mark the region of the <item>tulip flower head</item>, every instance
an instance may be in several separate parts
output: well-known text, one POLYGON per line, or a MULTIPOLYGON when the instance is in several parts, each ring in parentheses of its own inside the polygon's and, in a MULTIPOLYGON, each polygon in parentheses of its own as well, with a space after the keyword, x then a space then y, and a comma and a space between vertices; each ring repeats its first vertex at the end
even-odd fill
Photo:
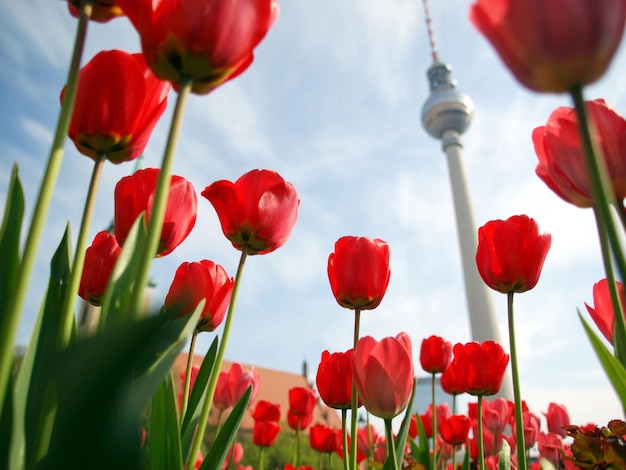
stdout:
POLYGON ((317 402, 317 397, 314 389, 303 387, 294 387, 289 390, 289 399, 290 407, 288 411, 288 423, 292 429, 305 429, 311 423, 315 406, 317 402))
POLYGON ((104 297, 105 291, 114 268, 121 251, 115 236, 106 231, 102 231, 97 234, 94 239, 91 246, 86 250, 83 270, 78 292, 79 296, 93 305, 100 306, 104 297))
MULTIPOLYGON (((149 222, 160 170, 155 168, 148 168, 136 171, 133 175, 122 178, 115 187, 114 206, 114 231, 119 244, 123 245, 132 226, 141 213, 145 212, 146 226, 149 222)), ((162 257, 170 253, 183 242, 190 232, 195 224, 197 212, 197 196, 191 183, 179 176, 173 175, 171 178, 167 205, 156 257, 162 257)))
POLYGON ((388 286, 390 277, 389 261, 390 257, 389 245, 383 240, 364 237, 345 236, 336 241, 334 252, 330 254, 328 261, 328 275, 332 291, 339 305, 346 308, 363 310, 374 309, 380 304, 388 286))
POLYGON ((252 415, 254 420, 253 437, 253 441, 255 445, 263 447, 268 447, 273 445, 281 428, 278 423, 280 419, 280 405, 272 403, 266 400, 259 400, 252 415))
POLYGON ((443 441, 451 445, 461 445, 466 443, 467 441, 472 422, 467 416, 461 415, 453 415, 442 420, 439 426, 439 430, 443 441))
POLYGON ((336 452, 341 444, 342 435, 341 430, 337 430, 329 426, 322 424, 316 424, 311 427, 309 431, 309 440, 311 448, 319 452, 329 453, 336 452))
POLYGON ((547 2, 540 0, 513 1, 509 0, 476 0, 470 11, 470 19, 474 25, 490 42, 505 64, 521 84, 534 91, 559 93, 571 91, 575 86, 583 86, 596 81, 605 73, 621 41, 626 21, 626 0, 551 0, 547 2))
POLYGON ((489 396, 498 393, 501 387, 506 369, 510 357, 496 341, 486 341, 482 343, 472 342, 464 344, 459 343, 454 346, 453 350, 454 356, 453 363, 458 368, 459 376, 465 392, 474 396, 489 396))
POLYGON ((352 365, 353 379, 364 407, 373 415, 383 419, 391 419, 399 414, 406 408, 412 392, 414 377, 414 371, 412 355, 412 347, 410 337, 405 333, 401 333, 394 337, 383 338, 380 342, 369 336, 362 337, 358 342, 352 357, 352 365))
POLYGON ((482 405, 482 414, 483 424, 485 428, 495 435, 503 434, 510 421, 512 410, 508 401, 503 398, 497 398, 492 401, 483 400, 482 405))
POLYGON ((213 403, 217 409, 222 411, 227 409, 236 405, 249 387, 252 386, 252 392, 249 403, 252 404, 257 397, 260 386, 260 378, 254 367, 247 373, 240 363, 233 363, 228 371, 222 371, 218 377, 213 403))
POLYGON ((537 284, 544 261, 551 244, 551 236, 547 234, 539 234, 537 223, 526 215, 517 215, 505 220, 495 220, 488 222, 478 230, 478 247, 476 257, 478 270, 484 282, 491 288, 502 293, 514 292, 519 293, 532 289, 537 284))
POLYGON ((192 93, 205 94, 245 71, 253 61, 253 50, 259 44, 273 24, 278 14, 278 3, 274 0, 205 0, 201 2, 193 0, 116 0, 139 34, 143 52, 150 67, 159 78, 172 82, 176 86, 184 80, 192 80, 192 93))
MULTIPOLYGON (((606 278, 593 285, 593 296, 594 306, 592 307, 585 303, 586 308, 599 330, 608 341, 613 344, 615 314, 610 295, 608 281, 606 278)), ((616 281, 617 288, 622 307, 626 307, 626 293, 624 286, 621 282, 616 281)))
POLYGON ((268 170, 253 170, 241 176, 235 183, 225 180, 218 181, 208 186, 201 193, 215 208, 224 234, 236 249, 251 254, 265 254, 273 251, 286 243, 295 224, 300 200, 293 185, 282 178, 278 173, 268 170))
MULTIPOLYGON (((90 20, 101 23, 105 23, 115 18, 123 15, 123 11, 117 4, 115 0, 94 0, 93 2, 90 20)), ((71 15, 75 17, 79 16, 81 4, 81 0, 68 0, 68 9, 71 15)))
POLYGON ((547 422, 548 430, 551 433, 557 434, 565 438, 569 433, 563 428, 570 425, 570 418, 566 406, 551 402, 549 404, 547 412, 545 414, 547 422))
POLYGON ((316 385, 321 398, 327 406, 337 409, 347 409, 351 408, 352 393, 352 374, 351 359, 354 351, 351 349, 344 353, 340 352, 331 354, 327 351, 323 352, 321 358, 316 377, 316 385))
POLYGON ((441 337, 433 335, 423 340, 421 345, 420 356, 420 362, 423 370, 431 374, 442 373, 448 366, 452 358, 452 344, 441 337))
MULTIPOLYGON (((170 89, 169 83, 160 80, 153 75, 141 54, 131 54, 117 49, 98 53, 81 69, 76 98, 68 133, 79 152, 95 160, 103 156, 113 163, 117 164, 135 159, 142 154, 154 128, 167 106, 167 96, 170 89)), ((61 102, 65 93, 65 87, 61 94, 61 102)))

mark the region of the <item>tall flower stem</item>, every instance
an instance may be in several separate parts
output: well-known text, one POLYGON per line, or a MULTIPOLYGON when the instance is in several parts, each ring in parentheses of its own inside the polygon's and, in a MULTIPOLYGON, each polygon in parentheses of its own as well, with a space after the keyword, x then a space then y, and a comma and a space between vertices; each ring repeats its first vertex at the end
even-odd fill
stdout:
MULTIPOLYGON (((392 427, 392 419, 384 419, 386 435, 387 449, 387 459, 391 459, 392 464, 394 469, 398 469, 398 459, 396 454, 395 445, 392 427)), ((436 468, 433 466, 433 470, 436 468)))
POLYGON ((432 469, 435 470, 436 468, 436 460, 437 428, 437 410, 436 406, 435 385, 435 373, 432 373, 431 384, 431 392, 432 414, 432 437, 433 435, 432 469))
POLYGON ((264 453, 265 447, 263 446, 259 446, 259 452, 257 465, 257 469, 260 470, 264 470, 264 453))
POLYGON ((91 223, 99 181, 106 158, 106 154, 99 154, 96 158, 86 198, 73 261, 70 276, 70 278, 64 301, 62 312, 61 339, 61 346, 65 346, 69 344, 73 328, 75 317, 74 307, 76 300, 83 271, 88 234, 91 223))
MULTIPOLYGON (((351 435, 350 458, 350 470, 356 470, 357 466, 357 421, 358 399, 358 395, 355 383, 353 380, 352 389, 351 418, 351 435)), ((358 308, 355 309, 354 324, 354 328, 353 347, 355 350, 359 339, 360 319, 361 310, 358 308)))
MULTIPOLYGON (((483 441, 482 404, 483 395, 478 395, 477 400, 477 409, 478 431, 478 443, 479 465, 479 470, 485 470, 484 444, 483 441)), ((518 468, 523 469, 528 468, 525 466, 521 466, 518 462, 518 468)))
POLYGON ((5 393, 13 361, 13 348, 28 288, 29 282, 37 255, 37 250, 63 158, 65 139, 69 128, 76 95, 80 67, 89 20, 92 12, 93 0, 82 0, 72 56, 68 72, 65 92, 47 164, 35 206, 20 265, 17 271, 11 296, 7 304, 7 310, 0 313, 0 404, 4 402, 5 393))
POLYGON ((138 271, 130 303, 130 317, 137 317, 142 309, 144 289, 148 282, 151 263, 157 252, 168 200, 172 169, 175 156, 175 150, 178 142, 187 100, 192 88, 193 81, 189 79, 183 79, 179 84, 178 95, 171 122, 168 138, 163 157, 147 230, 147 238, 141 254, 138 271))
POLYGON ((347 409, 341 409, 342 429, 343 467, 344 470, 349 470, 349 455, 348 451, 347 428, 347 409))
POLYGON ((294 454, 293 459, 295 469, 299 468, 300 454, 300 418, 299 416, 298 420, 294 438, 294 454))
POLYGON ((183 394, 181 408, 180 420, 180 424, 182 425, 186 412, 188 404, 191 378, 191 373, 193 365, 193 361, 195 348, 198 332, 194 330, 191 340, 188 356, 186 368, 186 372, 183 390, 183 394))
POLYGON ((231 299, 224 323, 224 328, 214 364, 208 384, 205 398, 198 423, 198 428, 194 437, 187 462, 187 468, 191 468, 191 463, 195 462, 205 433, 211 406, 214 396, 217 384, 219 373, 222 365, 231 327, 234 311, 242 274, 247 256, 247 252, 242 250, 234 282, 231 299))
POLYGON ((518 468, 523 469, 527 469, 526 460, 523 426, 522 404, 521 398, 516 349, 516 344, 514 328, 513 292, 507 292, 507 303, 509 335, 512 375, 514 394, 514 402, 516 431, 516 441, 518 461, 518 468))

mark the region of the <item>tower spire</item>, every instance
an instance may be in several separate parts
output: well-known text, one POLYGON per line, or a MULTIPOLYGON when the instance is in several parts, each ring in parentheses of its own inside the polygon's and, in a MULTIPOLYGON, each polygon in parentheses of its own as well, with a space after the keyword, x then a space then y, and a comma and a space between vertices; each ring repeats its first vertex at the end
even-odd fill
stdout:
POLYGON ((430 45, 433 62, 439 62, 439 54, 434 32, 434 28, 432 22, 427 2, 427 0, 423 0, 423 6, 426 24, 430 45))

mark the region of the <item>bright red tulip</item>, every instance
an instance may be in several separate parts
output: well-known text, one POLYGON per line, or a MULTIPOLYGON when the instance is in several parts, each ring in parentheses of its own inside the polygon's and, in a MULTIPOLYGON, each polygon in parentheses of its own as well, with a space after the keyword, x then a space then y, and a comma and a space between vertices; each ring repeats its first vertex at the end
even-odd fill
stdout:
POLYGON ((288 411, 288 423, 292 429, 305 429, 311 422, 313 417, 313 413, 317 400, 315 390, 304 387, 294 387, 289 390, 289 399, 290 407, 288 411))
MULTIPOLYGON (((122 178, 115 187, 114 227, 115 235, 119 244, 123 245, 134 222, 142 212, 146 212, 146 227, 149 223, 160 169, 148 168, 136 171, 133 175, 122 178)), ((167 205, 156 257, 162 257, 170 253, 185 240, 195 224, 197 212, 197 199, 195 191, 191 183, 179 176, 173 175, 171 179, 167 205)))
MULTIPOLYGON (((535 128, 532 135, 534 147, 539 161, 535 172, 549 188, 565 201, 582 208, 591 207, 595 204, 586 162, 585 153, 580 137, 578 120, 575 110, 569 107, 559 107, 551 113, 545 126, 535 128)), ((590 118, 594 122, 595 139, 604 157, 609 177, 616 199, 621 202, 626 196, 626 120, 601 98, 593 101, 587 101, 586 105, 590 118)))
POLYGON ((241 176, 235 183, 225 180, 218 181, 206 187, 202 194, 215 208, 224 234, 238 250, 245 251, 249 254, 263 254, 271 252, 285 244, 288 239, 296 220, 300 200, 293 185, 285 181, 277 172, 266 170, 253 170, 241 176))
MULTIPOLYGON (((117 5, 115 0, 94 0, 92 7, 92 11, 90 19, 97 22, 104 23, 109 21, 112 19, 123 15, 121 8, 117 5)), ((68 9, 71 15, 78 18, 80 12, 81 0, 68 0, 68 9)))
POLYGON ((353 380, 364 407, 372 414, 383 419, 391 419, 396 416, 406 408, 412 392, 414 377, 414 370, 412 356, 412 347, 410 337, 405 333, 401 333, 394 337, 383 338, 380 342, 369 336, 362 337, 358 342, 352 357, 353 380), (375 388, 372 384, 376 384, 375 388))
POLYGON ((328 453, 337 451, 341 443, 342 437, 341 430, 337 430, 329 426, 322 424, 316 424, 311 427, 309 431, 309 442, 312 449, 320 452, 324 452, 328 453))
POLYGON ((278 422, 280 419, 280 404, 275 404, 270 402, 266 400, 260 400, 256 405, 255 409, 253 413, 253 419, 256 421, 269 421, 278 422))
MULTIPOLYGON (((99 52, 81 69, 74 108, 68 134, 79 152, 95 160, 102 155, 113 163, 117 164, 135 159, 142 154, 156 124, 167 106, 167 97, 170 87, 169 83, 157 79, 147 66, 142 54, 131 54, 118 50, 99 52)), ((65 87, 61 94, 61 102, 65 92, 65 87)))
POLYGON ((626 0, 552 0, 548 2, 541 0, 512 1, 508 0, 477 0, 470 9, 470 19, 474 25, 491 43, 505 64, 521 84, 532 90, 543 92, 569 92, 576 86, 581 86, 594 82, 605 73, 621 41, 626 20, 626 0))
POLYGON ((441 337, 433 335, 423 340, 421 345, 420 356, 420 362, 423 370, 431 374, 442 373, 448 366, 452 358, 452 344, 441 337))
POLYGON ((510 357, 496 341, 486 341, 482 343, 472 342, 464 344, 459 343, 455 345, 453 349, 454 357, 453 362, 458 367, 458 371, 466 393, 475 396, 481 395, 486 396, 494 395, 500 390, 506 369, 510 357))
POLYGON ((497 398, 492 401, 487 401, 485 398, 482 402, 482 414, 483 426, 493 434, 495 435, 502 434, 505 430, 510 421, 512 411, 508 401, 503 398, 497 398))
POLYGON ((459 375, 458 367, 456 365, 453 360, 451 361, 440 377, 440 384, 443 390, 447 393, 451 395, 459 395, 464 393, 464 386, 459 375))
POLYGON ((253 366, 250 371, 246 372, 242 365, 238 363, 233 363, 228 372, 222 371, 218 377, 213 403, 219 410, 225 410, 236 405, 249 387, 252 386, 252 392, 249 403, 252 404, 256 398, 260 387, 260 378, 253 366))
POLYGON ((364 237, 345 236, 336 241, 334 252, 330 254, 328 261, 328 275, 332 291, 339 305, 346 308, 363 310, 374 309, 380 304, 388 286, 390 277, 389 261, 390 257, 389 245, 383 240, 364 237))
POLYGON ((463 415, 454 415, 447 418, 444 418, 439 426, 439 431, 444 442, 453 445, 461 445, 466 443, 472 423, 468 417, 463 415))
MULTIPOLYGON (((603 279, 593 285, 593 292, 594 308, 585 303, 587 310, 600 331, 609 342, 613 344, 614 321, 615 319, 613 305, 610 296, 609 287, 607 279, 603 279)), ((626 308, 626 291, 623 284, 616 280, 618 292, 622 306, 626 308)))
POLYGON ((303 430, 307 428, 312 423, 313 419, 313 413, 305 414, 297 414, 290 408, 287 413, 287 422, 290 428, 294 430, 303 430))
POLYGON ((86 250, 83 270, 78 292, 79 296, 93 305, 100 306, 103 299, 107 285, 121 251, 115 236, 106 231, 102 231, 97 234, 94 239, 91 246, 86 250))
POLYGON ((551 433, 557 434, 565 438, 568 434, 564 427, 570 425, 570 419, 569 414, 565 406, 555 403, 549 403, 548 409, 545 414, 547 422, 548 431, 551 433))
POLYGON ((213 331, 220 325, 224 318, 231 298, 234 283, 234 279, 228 276, 225 269, 220 265, 208 260, 203 260, 199 262, 185 262, 178 267, 168 293, 165 299, 164 310, 174 317, 179 318, 189 315, 194 312, 201 300, 206 300, 195 331, 213 331))
POLYGON ((519 293, 532 289, 538 281, 544 261, 551 244, 551 236, 547 234, 539 234, 537 223, 526 215, 513 216, 506 220, 495 220, 488 222, 478 230, 478 247, 476 257, 478 270, 484 282, 491 288, 502 293, 514 292, 519 293))
POLYGON ((255 421, 253 429, 253 443, 258 446, 263 447, 269 447, 273 445, 280 431, 281 427, 277 422, 271 421, 255 421))
POLYGON ((192 91, 199 94, 206 94, 225 82, 242 73, 253 62, 253 50, 259 44, 273 24, 278 14, 278 3, 274 0, 182 0, 116 0, 139 33, 141 39, 142 49, 148 63, 158 77, 177 84, 186 79, 194 81, 192 91))
POLYGON ((324 403, 330 407, 337 409, 347 409, 351 408, 352 393, 352 373, 351 358, 354 350, 350 349, 344 353, 340 352, 331 354, 327 350, 322 353, 321 360, 316 377, 316 385, 320 396, 324 403))

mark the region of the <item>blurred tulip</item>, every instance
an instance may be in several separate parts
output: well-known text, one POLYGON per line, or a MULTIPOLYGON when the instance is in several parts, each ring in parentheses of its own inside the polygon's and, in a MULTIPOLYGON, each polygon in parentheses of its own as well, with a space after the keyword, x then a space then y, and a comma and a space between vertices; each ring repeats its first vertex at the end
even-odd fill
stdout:
POLYGON ((292 429, 306 429, 312 421, 313 413, 317 401, 316 392, 312 389, 301 387, 294 387, 289 390, 289 399, 290 407, 288 411, 288 423, 292 429))
MULTIPOLYGON (((92 7, 92 11, 90 19, 97 22, 104 23, 109 21, 112 19, 123 15, 121 8, 117 5, 115 0, 94 0, 92 7)), ((71 15, 75 17, 79 16, 81 4, 81 0, 68 0, 68 9, 71 15)))
POLYGON ((442 373, 448 366, 452 358, 452 344, 441 337, 433 335, 423 340, 421 345, 420 356, 420 362, 423 370, 431 374, 442 373))
POLYGON ((383 419, 391 419, 399 414, 406 408, 412 392, 414 377, 414 370, 412 356, 412 349, 410 337, 405 333, 401 333, 394 337, 383 338, 380 342, 369 336, 359 339, 352 358, 352 364, 353 380, 364 407, 373 415, 383 419), (371 384, 376 384, 375 388, 371 384))
POLYGON ((565 438, 568 434, 564 427, 570 425, 570 418, 566 406, 551 402, 549 404, 547 412, 545 414, 547 422, 548 431, 561 436, 565 438))
POLYGON ((206 0, 200 3, 193 0, 116 0, 139 34, 143 52, 148 63, 156 75, 177 85, 184 79, 191 79, 193 83, 192 92, 199 94, 206 94, 225 82, 241 74, 253 62, 253 51, 274 23, 278 13, 278 3, 274 0, 206 0))
MULTIPOLYGON (((160 170, 155 168, 148 168, 136 171, 133 175, 122 178, 115 187, 114 203, 114 231, 119 244, 123 245, 132 226, 141 213, 145 211, 146 225, 149 225, 152 209, 152 205, 160 170)), ((195 191, 191 183, 179 176, 173 175, 171 179, 165 215, 156 256, 162 257, 170 253, 184 241, 195 224, 197 212, 197 199, 195 191)))
MULTIPOLYGON (((189 396, 190 396, 196 381, 199 373, 200 367, 196 365, 194 365, 191 370, 189 388, 189 396)), ((179 409, 182 409, 182 401, 185 381, 186 375, 183 371, 180 374, 181 385, 181 389, 178 395, 178 403, 179 409)))
POLYGON ((376 428, 371 424, 360 427, 357 431, 357 449, 358 453, 365 455, 369 455, 379 437, 379 434, 376 428))
POLYGON ((621 41, 626 20, 626 0, 552 0, 548 2, 541 0, 512 1, 508 0, 478 0, 471 6, 470 19, 474 25, 491 43, 505 64, 521 84, 532 90, 542 92, 569 92, 576 86, 582 86, 596 81, 605 73, 621 41))
POLYGON ((376 308, 381 302, 389 283, 390 275, 389 260, 390 256, 389 245, 383 240, 364 237, 345 236, 336 241, 333 253, 330 254, 328 261, 328 275, 332 291, 339 305, 346 308, 353 309, 367 310, 376 308))
POLYGON ((251 407, 258 394, 260 386, 260 378, 253 366, 248 373, 240 363, 233 363, 228 372, 222 371, 218 377, 213 403, 218 409, 222 411, 227 409, 236 405, 249 387, 252 386, 252 391, 249 403, 251 407))
POLYGON ((532 448, 537 441, 540 430, 540 421, 539 417, 529 411, 523 412, 524 439, 525 445, 527 450, 532 448))
POLYGON ((340 352, 332 353, 332 354, 325 350, 322 354, 316 377, 316 384, 320 397, 327 406, 337 409, 350 409, 352 396, 352 376, 351 359, 354 351, 351 349, 344 353, 340 352))
POLYGON ((482 412, 483 426, 488 430, 495 435, 502 434, 505 430, 510 421, 512 415, 512 411, 509 402, 503 398, 496 398, 490 402, 486 400, 483 400, 482 405, 482 412))
POLYGON ((506 220, 493 220, 488 222, 478 230, 478 247, 476 257, 478 270, 484 282, 491 288, 502 293, 514 292, 519 293, 532 289, 537 284, 544 261, 551 244, 551 236, 547 234, 539 234, 537 223, 526 215, 513 216, 506 220))
POLYGON ((242 460, 244 455, 244 450, 243 446, 240 442, 236 442, 235 444, 230 446, 226 457, 222 465, 222 470, 225 470, 229 468, 236 468, 242 460))
POLYGON ((491 341, 486 341, 482 343, 472 342, 464 344, 459 343, 455 345, 453 349, 454 357, 453 361, 458 368, 459 376, 463 385, 465 392, 474 396, 487 396, 494 395, 500 390, 506 369, 509 360, 509 356, 497 342, 491 341))
POLYGON ((454 416, 447 417, 443 419, 438 427, 443 441, 451 445, 461 445, 466 443, 472 423, 470 419, 463 415, 452 415, 454 416))
POLYGON ((313 413, 303 415, 295 413, 291 408, 287 413, 287 422, 290 428, 294 430, 303 430, 307 428, 312 423, 313 419, 313 413))
POLYGON ((256 421, 269 421, 278 422, 280 419, 280 404, 275 404, 270 402, 266 400, 260 400, 256 405, 255 409, 253 413, 253 419, 256 421))
POLYGON ((104 297, 105 291, 114 268, 121 251, 115 236, 106 231, 102 231, 97 234, 94 239, 91 246, 86 250, 83 270, 78 292, 79 296, 91 304, 99 307, 104 297))
POLYGON ((560 451, 563 450, 563 441, 559 434, 539 432, 538 441, 538 448, 541 457, 549 461, 556 469, 561 468, 561 463, 560 451))
MULTIPOLYGON (((580 136, 578 118, 574 109, 569 107, 558 107, 551 113, 545 126, 536 127, 531 135, 538 161, 535 174, 554 192, 565 201, 582 208, 591 207, 595 204, 583 146, 580 136)), ((590 118, 594 124, 595 139, 604 157, 610 182, 617 200, 622 201, 626 196, 626 120, 602 99, 585 102, 590 118)))
POLYGON ((271 421, 255 421, 253 429, 253 443, 258 446, 263 447, 269 447, 273 445, 282 427, 277 422, 271 421))
MULTIPOLYGON (((74 108, 68 131, 68 135, 75 145, 79 152, 95 160, 101 155, 116 164, 135 159, 142 154, 154 128, 167 106, 167 96, 170 89, 169 83, 157 79, 147 66, 142 54, 131 54, 117 49, 98 53, 81 69, 74 108)), ((61 102, 65 93, 65 87, 61 94, 61 102)))
MULTIPOLYGON (((613 345, 614 320, 615 322, 614 310, 610 295, 608 281, 606 278, 593 285, 593 294, 594 308, 585 303, 585 305, 591 317, 598 328, 605 338, 613 345)), ((622 307, 626 307, 626 292, 622 283, 616 280, 617 288, 622 307)))
POLYGON ((213 331, 220 325, 224 318, 231 298, 234 281, 226 272, 224 268, 220 265, 208 260, 203 260, 199 262, 185 262, 178 267, 168 293, 165 299, 164 310, 176 318, 184 317, 194 312, 200 301, 204 299, 205 303, 195 331, 213 331))
POLYGON ((225 180, 218 181, 208 186, 201 193, 215 208, 224 234, 236 249, 252 254, 263 254, 271 252, 285 244, 288 239, 296 220, 300 200, 293 185, 282 178, 278 173, 267 170, 251 170, 233 183, 225 180))
POLYGON ((316 424, 311 427, 309 431, 309 442, 312 449, 321 452, 329 453, 332 452, 336 452, 340 445, 342 437, 341 430, 337 430, 329 426, 322 424, 316 424))

